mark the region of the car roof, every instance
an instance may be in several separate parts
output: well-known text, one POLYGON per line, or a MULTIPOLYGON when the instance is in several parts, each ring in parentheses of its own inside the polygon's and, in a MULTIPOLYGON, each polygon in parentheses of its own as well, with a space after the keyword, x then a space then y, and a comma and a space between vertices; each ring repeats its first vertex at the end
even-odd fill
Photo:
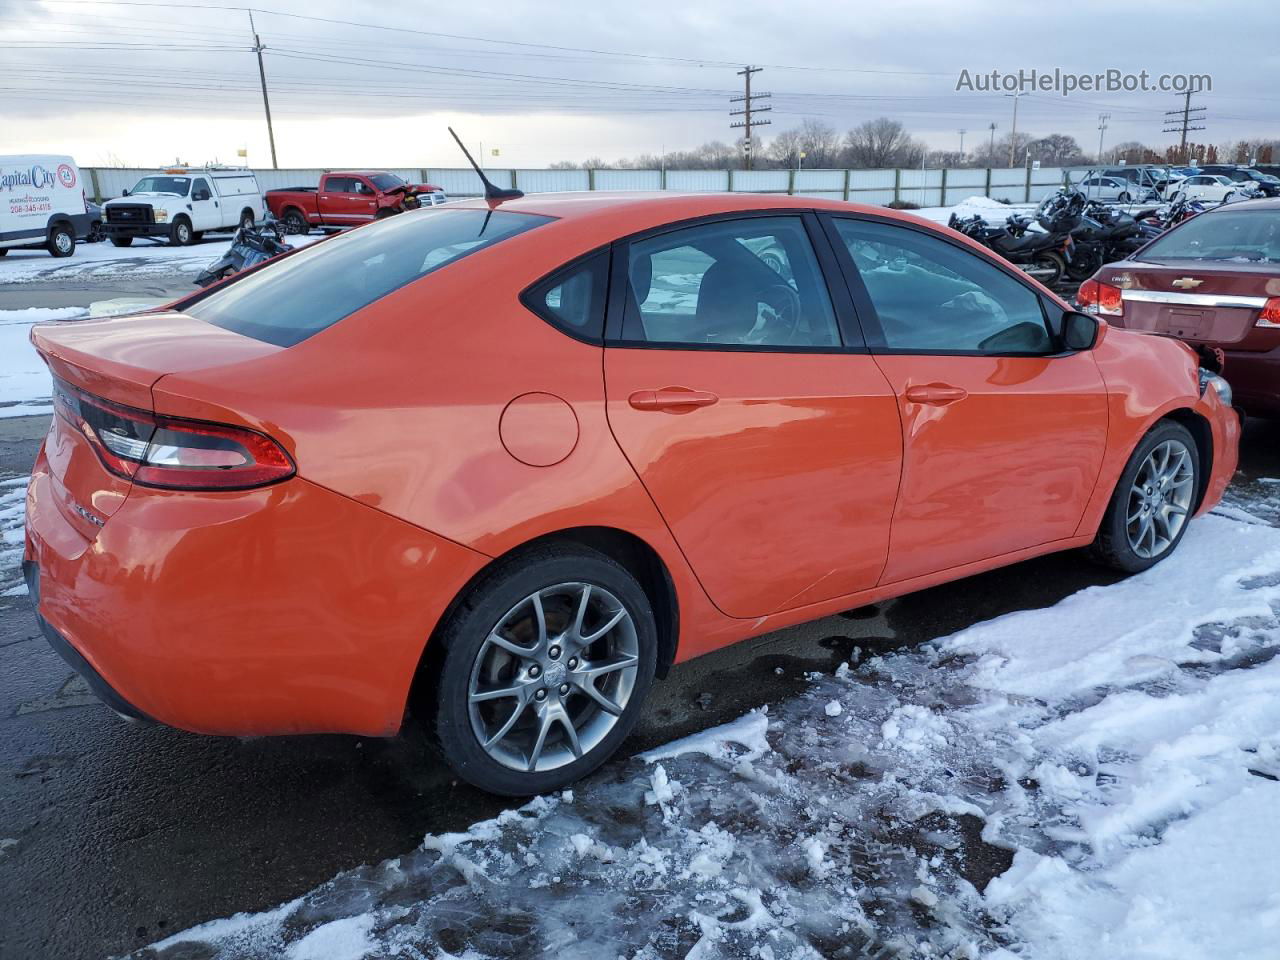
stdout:
MULTIPOLYGON (((825 198, 772 194, 718 192, 712 193, 589 191, 532 194, 498 202, 494 209, 547 216, 568 221, 597 221, 613 224, 612 234, 616 237, 666 223, 736 212, 827 210, 875 215, 938 228, 936 223, 890 208, 825 198)), ((448 206, 488 209, 491 204, 481 197, 451 202, 448 206)))
POLYGON ((1237 210, 1241 209, 1275 211, 1280 211, 1280 197, 1273 198, 1262 198, 1251 200, 1234 202, 1216 207, 1212 210, 1205 212, 1210 213, 1220 210, 1237 210))

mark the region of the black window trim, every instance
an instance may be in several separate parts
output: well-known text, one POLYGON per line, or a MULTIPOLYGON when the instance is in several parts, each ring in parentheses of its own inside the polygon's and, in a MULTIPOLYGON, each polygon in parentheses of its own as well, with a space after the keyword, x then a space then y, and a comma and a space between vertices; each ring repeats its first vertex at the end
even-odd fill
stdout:
POLYGON ((964 356, 996 358, 1036 358, 1049 359, 1071 355, 1077 351, 1063 350, 1060 336, 1049 319, 1049 306, 1056 310, 1060 306, 1031 284, 1023 272, 999 258, 972 248, 934 229, 890 217, 855 211, 839 211, 819 210, 818 217, 834 250, 854 301, 858 317, 865 318, 864 327, 868 352, 874 355, 964 356), (993 352, 978 350, 954 350, 897 348, 887 346, 877 313, 857 267, 838 233, 835 221, 838 219, 877 223, 898 227, 944 242, 994 267, 1012 278, 1034 295, 1039 305, 1046 330, 1054 347, 1053 352, 993 352))
POLYGON ((611 244, 605 244, 578 256, 562 264, 525 287, 517 296, 523 306, 554 329, 577 341, 596 346, 604 346, 609 303, 614 284, 613 249, 611 244), (604 315, 600 324, 601 336, 585 335, 563 323, 553 314, 545 308, 545 304, 539 297, 581 266, 602 255, 606 258, 605 271, 604 315))
POLYGON ((833 354, 864 354, 868 352, 854 303, 827 236, 820 226, 814 208, 781 207, 730 211, 673 221, 614 240, 605 325, 605 346, 609 348, 741 353, 833 354), (623 340, 621 334, 624 312, 630 295, 629 244, 706 224, 751 219, 780 217, 800 219, 818 265, 818 278, 825 286, 836 322, 839 344, 828 346, 798 346, 767 344, 682 343, 623 340))

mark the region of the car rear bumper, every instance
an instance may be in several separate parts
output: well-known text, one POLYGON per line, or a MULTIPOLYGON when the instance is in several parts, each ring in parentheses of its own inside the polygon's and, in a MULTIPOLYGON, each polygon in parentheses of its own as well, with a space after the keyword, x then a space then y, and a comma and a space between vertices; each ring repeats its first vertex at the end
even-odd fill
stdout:
POLYGON ((131 720, 151 721, 151 718, 130 703, 103 678, 93 667, 39 612, 40 578, 38 564, 33 560, 24 560, 22 564, 23 575, 40 629, 53 650, 85 680, 93 693, 109 707, 122 717, 131 720))
POLYGON ((1269 351, 1227 351, 1225 364, 1222 374, 1231 385, 1236 404, 1250 414, 1272 417, 1280 417, 1280 347, 1269 351))
POLYGON ((428 637, 453 598, 488 558, 299 478, 270 487, 234 493, 179 493, 136 487, 90 541, 71 524, 54 495, 55 483, 42 449, 28 487, 25 568, 32 580, 32 594, 45 636, 103 700, 125 716, 139 716, 198 733, 233 735, 334 732, 390 736, 400 727, 410 686, 428 637))

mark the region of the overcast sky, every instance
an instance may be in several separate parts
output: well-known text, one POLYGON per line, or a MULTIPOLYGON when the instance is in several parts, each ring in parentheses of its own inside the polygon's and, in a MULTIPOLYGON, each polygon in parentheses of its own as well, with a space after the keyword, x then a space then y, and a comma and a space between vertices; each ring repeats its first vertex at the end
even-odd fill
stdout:
MULTIPOLYGON (((263 43, 280 166, 457 166, 460 160, 444 128, 452 123, 471 144, 483 143, 491 166, 537 167, 555 160, 622 157, 688 148, 711 139, 731 140, 728 97, 741 90, 740 63, 764 64, 754 87, 773 92, 770 134, 814 116, 843 130, 875 116, 891 115, 936 149, 957 149, 963 127, 966 147, 1011 129, 1013 101, 1003 96, 955 92, 959 72, 1028 69, 1212 74, 1214 89, 1193 99, 1208 109, 1206 142, 1280 135, 1280 89, 1265 79, 1278 75, 1280 52, 1266 4, 1165 0, 1155 4, 970 2, 841 3, 837 0, 656 0, 620 3, 583 0, 441 3, 263 0, 253 16, 263 43)), ((239 4, 90 0, 0 0, 0 43, 5 91, 0 151, 72 153, 82 165, 233 161, 243 147, 252 166, 271 165, 248 13, 239 4)), ((1099 112, 1111 113, 1106 140, 1167 144, 1175 137, 1161 132, 1163 112, 1182 105, 1175 94, 1040 94, 1019 99, 1018 130, 1036 134, 1069 133, 1090 153, 1097 150, 1099 112)))

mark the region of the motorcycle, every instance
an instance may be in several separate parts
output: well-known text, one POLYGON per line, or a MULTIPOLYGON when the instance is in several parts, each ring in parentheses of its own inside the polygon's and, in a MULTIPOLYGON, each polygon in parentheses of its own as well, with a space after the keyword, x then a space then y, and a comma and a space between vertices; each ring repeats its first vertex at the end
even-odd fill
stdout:
POLYGON ((1059 283, 1066 272, 1071 240, 1070 232, 1078 221, 1079 215, 1076 202, 1039 209, 1035 219, 1024 216, 1011 215, 1002 226, 990 225, 980 214, 962 218, 952 213, 948 225, 992 250, 1010 263, 1049 286, 1059 283), (1037 222, 1042 230, 1030 230, 1032 222, 1037 222))
POLYGON ((202 287, 207 287, 228 277, 293 249, 283 242, 284 231, 279 221, 269 214, 260 227, 256 225, 242 226, 236 231, 230 247, 225 255, 210 265, 195 278, 195 283, 202 287))

